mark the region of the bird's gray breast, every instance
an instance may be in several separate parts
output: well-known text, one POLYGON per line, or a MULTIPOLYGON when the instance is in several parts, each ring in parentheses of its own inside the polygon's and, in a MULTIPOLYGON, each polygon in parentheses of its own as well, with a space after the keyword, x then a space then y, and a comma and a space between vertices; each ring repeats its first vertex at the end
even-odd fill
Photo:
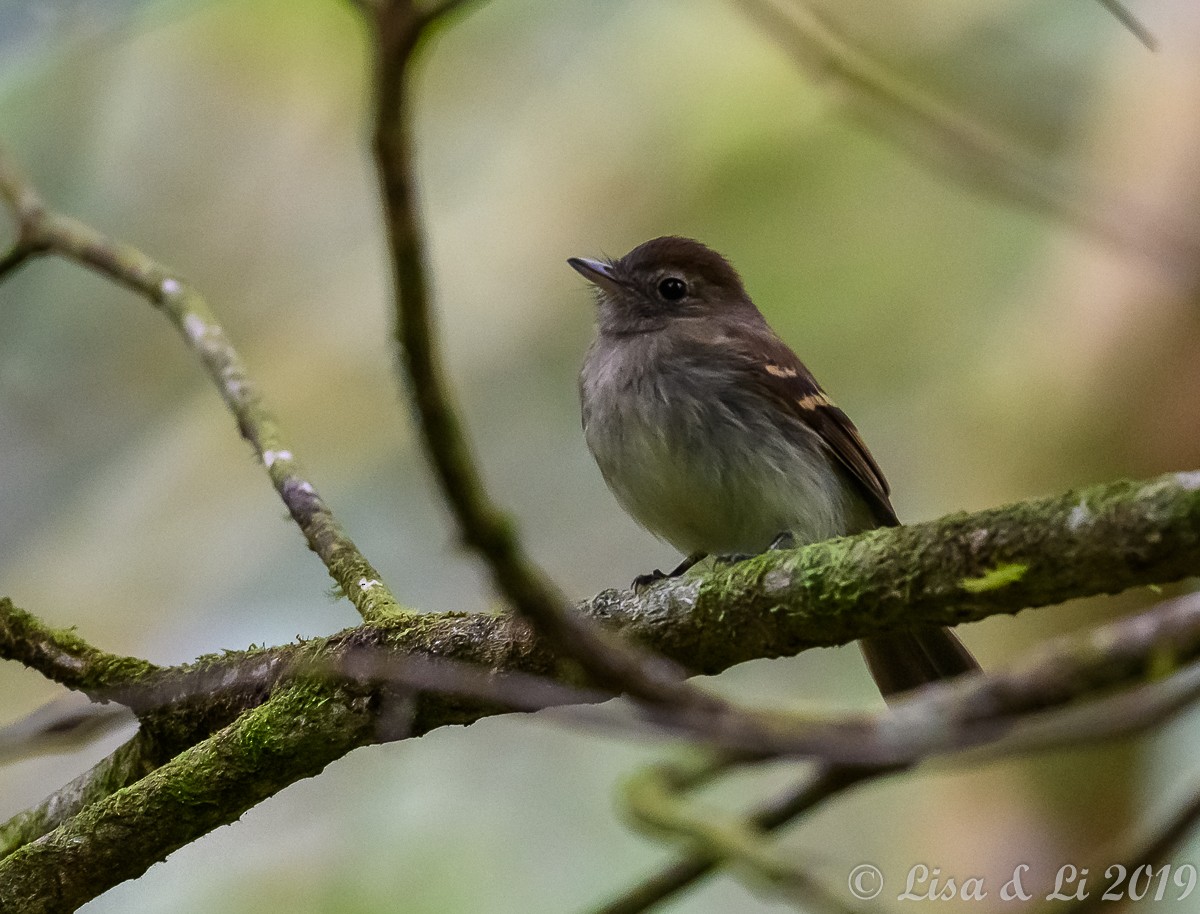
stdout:
POLYGON ((580 388, 585 438, 605 479, 619 502, 640 524, 684 552, 761 552, 779 532, 791 531, 799 542, 810 542, 846 533, 854 500, 843 476, 813 432, 742 382, 733 364, 722 364, 718 349, 679 346, 667 333, 609 339, 602 334, 589 351, 581 374, 580 388))

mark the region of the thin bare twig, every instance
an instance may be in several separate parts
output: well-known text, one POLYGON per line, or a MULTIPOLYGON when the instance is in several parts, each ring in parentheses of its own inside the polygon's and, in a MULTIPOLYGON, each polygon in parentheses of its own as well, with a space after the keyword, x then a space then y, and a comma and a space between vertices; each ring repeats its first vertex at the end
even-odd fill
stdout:
POLYGON ((24 244, 18 241, 7 253, 0 257, 0 280, 4 279, 7 275, 15 271, 21 266, 35 257, 40 251, 35 247, 24 244))
MULTIPOLYGON (((711 746, 750 753, 812 757, 835 763, 866 766, 906 765, 922 759, 986 746, 991 754, 1023 752, 1125 735, 1155 725, 1195 702, 1200 693, 1200 592, 1168 601, 1140 614, 1105 625, 1085 635, 1062 638, 1048 644, 1020 666, 931 685, 898 701, 885 713, 824 719, 786 715, 707 713, 683 707, 643 708, 642 713, 661 729, 699 737, 711 746)), ((768 576, 781 586, 772 596, 779 600, 787 575, 776 565, 768 576)), ((684 594, 682 602, 695 615, 699 603, 684 594)), ((815 578, 804 576, 804 587, 810 594, 815 578)), ((921 599, 911 591, 906 597, 914 608, 921 599)), ((735 604, 744 612, 750 609, 749 600, 735 604)), ((778 558, 755 559, 773 565, 778 558)), ((580 715, 604 714, 580 709, 580 715)))
POLYGON ((461 10, 472 3, 479 2, 484 2, 484 0, 437 0, 437 2, 431 3, 422 10, 423 27, 427 27, 448 16, 461 10))
POLYGON ((1098 2, 1117 18, 1123 26, 1135 36, 1147 49, 1155 52, 1158 48, 1158 43, 1156 38, 1142 22, 1126 7, 1118 0, 1098 0, 1098 2))
MULTIPOLYGON (((47 243, 42 234, 44 208, 41 200, 31 185, 19 180, 0 180, 0 197, 10 210, 15 221, 16 237, 12 246, 0 259, 0 281, 47 248, 47 243)), ((4 169, 4 163, 0 159, 0 169, 4 169)))
POLYGON ((433 693, 470 699, 512 711, 528 712, 608 701, 614 697, 612 692, 578 688, 544 677, 516 671, 495 670, 447 658, 413 653, 399 654, 395 651, 367 645, 356 645, 333 665, 318 659, 309 666, 313 674, 378 685, 386 685, 413 692, 433 693))
MULTIPOLYGON (((766 834, 784 827, 826 800, 849 790, 860 783, 885 776, 901 769, 887 768, 864 768, 840 765, 822 764, 793 789, 773 797, 744 816, 742 827, 750 832, 766 834)), ((702 848, 673 863, 604 904, 592 910, 590 914, 639 914, 680 893, 719 868, 728 860, 716 847, 702 848)))
POLYGON ((1045 160, 901 78, 842 34, 813 8, 810 0, 737 0, 738 4, 817 82, 832 79, 845 90, 847 109, 870 128, 933 167, 939 175, 951 175, 964 183, 1047 213, 1121 249, 1138 253, 1165 267, 1176 277, 1191 282, 1200 258, 1200 246, 1179 229, 1164 225, 1161 217, 1137 209, 1056 168, 1045 160))
MULTIPOLYGON (((565 656, 576 660, 600 686, 625 691, 643 700, 714 707, 721 702, 685 684, 682 670, 663 658, 625 646, 572 612, 566 598, 524 552, 511 522, 492 501, 479 474, 443 372, 435 337, 424 237, 418 214, 417 189, 414 173, 411 107, 407 83, 410 64, 430 19, 410 0, 391 0, 381 7, 373 23, 376 40, 375 154, 394 273, 396 338, 427 454, 465 542, 483 557, 501 594, 565 656)), ((441 5, 443 13, 458 4, 441 5)))
POLYGON ((20 224, 17 250, 27 251, 22 261, 35 254, 54 254, 93 269, 141 295, 170 319, 208 372, 237 421, 240 433, 254 448, 280 496, 314 552, 320 557, 329 574, 368 623, 404 611, 317 493, 315 487, 301 475, 295 457, 241 359, 203 297, 180 278, 136 248, 112 240, 76 220, 50 211, 10 158, 0 151, 0 199, 6 200, 20 224))
POLYGON ((1129 880, 1121 879, 1121 899, 1114 902, 1103 898, 1107 891, 1093 888, 1087 896, 1065 906, 1059 901, 1054 908, 1047 908, 1045 914, 1056 911, 1066 914, 1088 914, 1101 908, 1106 911, 1121 910, 1133 902, 1128 893, 1135 878, 1135 872, 1141 867, 1153 868, 1166 862, 1174 852, 1195 830, 1200 820, 1200 788, 1193 788, 1192 792, 1180 802, 1174 812, 1158 827, 1142 840, 1124 852, 1096 858, 1100 864, 1092 869, 1097 874, 1104 872, 1111 880, 1110 872, 1118 865, 1129 880))
MULTIPOLYGON (((690 847, 700 859, 731 864, 744 870, 780 894, 820 910, 850 914, 868 909, 851 906, 829 890, 803 867, 777 853, 767 839, 767 832, 756 823, 755 816, 741 817, 693 808, 684 795, 737 762, 718 757, 715 763, 705 765, 697 772, 689 766, 667 765, 650 766, 629 781, 624 792, 626 807, 637 826, 653 834, 665 835, 690 847)), ((810 781, 801 789, 806 798, 813 798, 810 781)), ((626 911, 639 909, 616 907, 626 911)), ((613 907, 603 909, 611 914, 613 907)))

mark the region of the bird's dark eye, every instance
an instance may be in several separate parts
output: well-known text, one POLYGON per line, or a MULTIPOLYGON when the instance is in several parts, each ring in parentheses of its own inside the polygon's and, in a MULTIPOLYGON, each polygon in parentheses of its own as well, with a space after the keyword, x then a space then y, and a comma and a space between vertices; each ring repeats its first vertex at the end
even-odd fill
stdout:
POLYGON ((686 283, 682 280, 676 277, 667 277, 660 281, 658 288, 659 294, 665 299, 669 301, 677 301, 685 297, 688 291, 686 283))

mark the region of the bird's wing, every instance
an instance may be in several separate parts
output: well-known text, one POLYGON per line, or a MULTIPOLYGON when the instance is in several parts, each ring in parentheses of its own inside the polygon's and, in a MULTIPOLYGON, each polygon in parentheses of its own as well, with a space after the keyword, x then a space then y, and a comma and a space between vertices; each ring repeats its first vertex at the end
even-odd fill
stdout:
POLYGON ((857 485, 882 525, 899 525, 898 520, 889 499, 890 486, 851 420, 825 393, 807 368, 785 343, 769 331, 754 337, 754 348, 747 347, 740 352, 747 382, 757 386, 793 416, 813 430, 857 485))

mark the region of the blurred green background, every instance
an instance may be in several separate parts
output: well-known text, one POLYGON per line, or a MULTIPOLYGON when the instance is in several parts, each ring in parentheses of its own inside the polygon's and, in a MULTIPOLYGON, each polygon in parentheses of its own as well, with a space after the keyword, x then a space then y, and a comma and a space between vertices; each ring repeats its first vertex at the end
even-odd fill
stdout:
MULTIPOLYGON (((1019 205, 967 161, 913 152, 912 127, 900 116, 854 114, 836 80, 815 81, 735 3, 721 0, 490 0, 438 34, 417 79, 420 174, 447 365, 491 487, 518 519, 530 549, 570 594, 584 597, 677 557, 632 523, 608 495, 579 435, 574 376, 591 332, 591 296, 565 257, 620 253, 658 233, 693 234, 732 258, 761 308, 855 420, 890 478, 901 517, 915 521, 1113 478, 1200 467, 1200 317, 1194 248, 1199 249, 1200 12, 1184 0, 1160 0, 1144 16, 1163 46, 1152 55, 1097 4, 995 0, 828 3, 841 27, 887 66, 1047 163, 1039 187, 1069 176, 1065 209, 1019 205), (1081 211, 1122 229, 1117 243, 1082 226, 1081 211)), ((428 611, 493 607, 476 562, 461 551, 422 459, 392 362, 386 262, 367 143, 368 79, 363 30, 348 3, 310 1, 95 3, 0 0, 0 137, 55 205, 171 264, 206 293, 265 390, 309 475, 402 600, 428 611)), ((55 625, 72 625, 99 646, 169 664, 206 652, 328 633, 357 621, 304 546, 218 399, 168 324, 139 299, 76 268, 46 260, 0 285, 0 591, 55 625)), ((84 907, 100 912, 511 912, 576 910, 607 896, 671 855, 624 828, 613 795, 618 779, 665 747, 562 726, 535 715, 498 718, 399 744, 360 750, 84 907)), ((840 892, 854 863, 878 863, 897 893, 914 862, 1000 882, 1024 861, 1044 880, 1062 863, 1092 864, 1126 831, 1156 822, 1182 788, 1197 746, 1194 715, 1147 739, 1014 761, 935 769, 834 802, 783 841, 840 892)), ((861 709, 879 705, 854 649, 742 665, 710 683, 730 695, 774 706, 861 709)), ((962 631, 987 666, 1059 632, 1079 629, 1156 599, 1145 592, 987 621, 962 631)), ((76 754, 29 759, 0 769, 0 817, 28 807, 119 745, 122 733, 76 754)), ((786 907, 723 876, 667 907, 678 912, 776 911, 786 907)), ((59 693, 35 675, 9 663, 0 668, 0 724, 16 719, 59 693)), ((718 800, 740 806, 789 779, 781 770, 728 785, 718 800)))

